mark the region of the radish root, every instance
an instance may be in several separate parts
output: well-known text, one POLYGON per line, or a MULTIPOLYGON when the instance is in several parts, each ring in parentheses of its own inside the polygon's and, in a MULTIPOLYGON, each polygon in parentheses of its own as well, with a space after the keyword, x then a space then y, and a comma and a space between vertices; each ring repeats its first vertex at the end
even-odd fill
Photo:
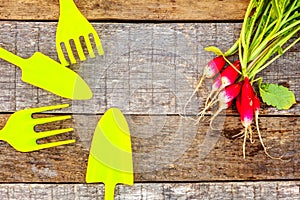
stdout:
POLYGON ((225 109, 227 108, 224 106, 220 106, 218 109, 211 118, 210 121, 210 128, 213 130, 218 130, 218 129, 213 127, 213 122, 218 115, 225 109))
POLYGON ((245 152, 246 147, 247 133, 247 127, 245 127, 244 131, 244 135, 243 148, 243 157, 245 160, 246 156, 246 150, 245 152))
POLYGON ((239 133, 232 136, 232 139, 239 138, 244 136, 244 130, 240 131, 239 133))
POLYGON ((263 148, 265 153, 268 157, 272 159, 283 160, 282 157, 283 159, 283 155, 279 157, 276 157, 272 156, 268 153, 268 149, 265 145, 263 141, 259 127, 258 120, 258 115, 259 114, 255 113, 255 119, 256 127, 258 134, 260 142, 263 148))
POLYGON ((251 126, 248 127, 249 133, 249 138, 252 145, 254 143, 253 136, 253 132, 251 126))
POLYGON ((212 102, 213 101, 209 102, 209 104, 205 106, 205 107, 202 111, 198 113, 199 118, 198 118, 197 122, 200 122, 201 120, 204 116, 207 110, 216 103, 219 101, 217 100, 214 101, 212 102))
POLYGON ((207 98, 205 103, 205 107, 207 107, 209 103, 210 102, 211 102, 215 101, 219 94, 222 90, 223 88, 224 90, 224 87, 220 87, 219 89, 215 91, 211 91, 211 92, 207 98))
POLYGON ((185 116, 186 114, 186 108, 191 101, 193 97, 198 91, 201 86, 203 81, 205 77, 205 74, 203 74, 194 90, 192 94, 189 98, 184 107, 184 111, 183 112, 185 116))
MULTIPOLYGON (((282 159, 283 157, 283 155, 279 157, 275 157, 269 154, 268 149, 265 145, 263 141, 259 127, 258 120, 258 115, 259 114, 255 113, 255 119, 256 127, 258 134, 259 139, 262 146, 264 150, 264 152, 269 158, 278 160, 287 161, 282 159)), ((251 143, 254 143, 253 136, 253 132, 250 126, 249 127, 245 127, 245 129, 239 133, 232 137, 238 137, 243 134, 244 138, 243 145, 243 156, 245 160, 246 151, 245 148, 246 148, 246 144, 248 132, 249 130, 249 138, 251 143)))

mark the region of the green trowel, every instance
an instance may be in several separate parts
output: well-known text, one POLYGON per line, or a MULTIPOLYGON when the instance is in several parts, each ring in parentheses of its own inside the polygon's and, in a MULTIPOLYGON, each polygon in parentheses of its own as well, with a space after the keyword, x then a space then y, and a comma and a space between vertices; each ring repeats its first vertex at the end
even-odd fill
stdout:
POLYGON ((40 52, 36 52, 29 58, 25 59, 18 56, 10 52, 5 49, 0 47, 0 58, 5 60, 19 67, 22 71, 22 80, 25 82, 43 89, 65 98, 80 100, 92 99, 92 92, 87 84, 78 74, 66 67, 40 52))
POLYGON ((89 183, 101 182, 105 184, 105 200, 110 200, 114 199, 114 189, 117 184, 122 184, 133 185, 134 180, 133 173, 132 154, 130 133, 127 122, 124 116, 119 109, 115 108, 109 108, 103 116, 98 123, 96 128, 94 134, 91 146, 86 175, 86 182, 89 183))

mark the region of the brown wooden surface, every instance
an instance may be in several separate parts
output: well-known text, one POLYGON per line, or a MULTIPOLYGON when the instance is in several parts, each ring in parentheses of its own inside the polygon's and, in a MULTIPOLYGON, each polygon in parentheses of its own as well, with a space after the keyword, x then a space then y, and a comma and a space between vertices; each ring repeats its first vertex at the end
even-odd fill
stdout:
MULTIPOLYGON (((150 0, 146 1, 134 0, 115 0, 103 1, 97 0, 83 1, 75 0, 78 7, 87 18, 91 20, 239 20, 243 19, 244 13, 250 0, 224 0, 220 1, 200 0, 195 1, 175 0, 150 0)), ((59 0, 24 0, 0 0, 0 19, 13 20, 58 20, 59 12, 59 0)))
MULTIPOLYGON (((72 101, 61 98, 22 82, 20 70, 4 61, 0 60, 0 127, 4 126, 11 113, 25 108, 64 103, 70 103, 70 107, 51 114, 66 113, 73 113, 73 119, 36 127, 37 131, 74 127, 76 131, 40 141, 46 142, 74 138, 78 141, 74 144, 28 153, 18 153, 5 142, 0 142, 0 183, 0 198, 8 199, 103 199, 103 186, 96 184, 85 184, 85 174, 90 144, 95 125, 104 112, 112 106, 120 108, 126 115, 131 131, 136 185, 132 187, 120 186, 116 188, 116 199, 299 199, 299 147, 300 73, 299 66, 300 60, 299 43, 262 74, 265 81, 282 84, 289 87, 296 95, 297 104, 287 111, 279 111, 264 105, 261 112, 260 125, 264 140, 271 154, 277 156, 284 155, 287 161, 273 160, 265 156, 255 132, 255 144, 248 142, 246 159, 242 159, 242 138, 233 139, 232 136, 238 133, 242 128, 235 110, 231 109, 221 115, 216 122, 221 131, 211 131, 207 120, 198 124, 188 118, 182 118, 184 104, 192 92, 197 78, 201 75, 203 66, 212 58, 213 54, 203 51, 205 46, 216 45, 225 51, 237 39, 241 25, 240 22, 224 22, 224 20, 242 20, 248 1, 226 1, 125 1, 75 1, 82 12, 91 20, 171 20, 180 20, 182 23, 93 23, 102 41, 105 52, 104 56, 72 66, 90 85, 94 93, 93 99, 88 101, 72 101), (199 20, 199 23, 190 23, 186 20, 199 20), (201 20, 219 20, 220 22, 200 21, 201 20)), ((58 20, 59 0, 51 1, 30 0, 26 1, 0 1, 0 46, 5 48, 25 58, 39 51, 57 60, 55 48, 55 32, 57 23, 42 20, 58 20), (30 20, 37 20, 42 22, 34 22, 30 20)), ((203 105, 204 98, 210 84, 208 80, 202 93, 193 99, 187 110, 188 117, 194 117, 203 105)))
MULTIPOLYGON (((154 183, 136 184, 132 187, 124 186, 117 186, 115 194, 115 199, 135 200, 162 199, 182 200, 189 199, 216 199, 229 200, 252 199, 266 199, 273 200, 277 199, 282 200, 286 199, 287 200, 291 199, 295 200, 299 200, 299 182, 274 182, 270 184, 269 182, 258 182, 240 183, 229 182, 225 183, 154 183)), ((22 200, 36 199, 41 200, 55 199, 60 200, 72 200, 77 199, 81 200, 92 199, 103 199, 103 185, 95 184, 66 184, 62 185, 58 184, 18 184, 14 185, 8 184, 1 184, 0 192, 3 200, 13 199, 22 200)))
MULTIPOLYGON (((144 23, 140 24, 124 23, 93 23, 102 40, 105 55, 94 59, 89 59, 71 68, 76 70, 87 82, 95 94, 92 100, 84 101, 72 101, 61 98, 25 83, 21 81, 21 70, 0 59, 0 72, 3 77, 0 82, 1 90, 0 96, 5 100, 0 106, 2 112, 11 112, 29 107, 35 107, 63 103, 72 103, 72 107, 62 112, 102 114, 110 107, 117 106, 126 114, 182 114, 184 105, 193 91, 197 80, 202 74, 203 68, 209 60, 213 58, 214 54, 203 49, 207 46, 216 45, 224 51, 234 43, 238 36, 238 33, 241 23, 196 23, 160 24, 144 23)), ((30 57, 35 51, 39 51, 57 60, 55 45, 55 34, 57 22, 21 22, 1 21, 0 26, 2 31, 0 35, 0 46, 25 58, 30 57)), ((296 95, 296 100, 300 102, 300 95, 299 80, 300 72, 298 63, 300 62, 298 44, 261 74, 266 82, 287 85, 296 95)), ((187 114, 196 115, 203 106, 204 98, 209 91, 211 80, 206 81, 200 96, 193 98, 187 109, 187 114)), ((262 114, 275 115, 299 115, 299 104, 295 104, 291 109, 279 111, 273 108, 263 105, 262 114)), ((237 114, 234 110, 227 114, 237 114)))
MULTIPOLYGON (((284 162, 267 158, 264 154, 256 136, 256 144, 247 144, 247 160, 242 159, 242 139, 230 139, 233 135, 238 134, 242 127, 234 110, 229 111, 226 118, 220 117, 218 123, 222 131, 218 132, 211 131, 207 122, 195 125, 194 121, 180 117, 184 103, 193 90, 193 84, 202 71, 202 67, 213 55, 204 51, 204 46, 217 44, 225 50, 236 37, 232 30, 238 30, 240 24, 223 23, 161 24, 106 24, 96 23, 95 26, 101 36, 106 54, 98 59, 92 59, 73 67, 88 81, 94 93, 94 99, 87 101, 73 101, 62 99, 20 81, 21 71, 1 60, 1 73, 4 78, 1 89, 4 99, 8 97, 7 92, 12 92, 11 101, 3 100, 8 104, 2 104, 2 112, 11 112, 26 108, 67 102, 71 104, 70 108, 59 111, 63 113, 72 113, 75 120, 48 126, 47 129, 55 129, 61 126, 77 128, 75 132, 57 138, 74 138, 78 140, 76 144, 27 154, 17 153, 4 142, 1 152, 3 152, 1 173, 3 182, 84 182, 88 151, 94 128, 101 115, 108 108, 113 106, 118 107, 126 114, 132 132, 135 170, 135 178, 136 182, 169 181, 263 180, 284 179, 299 179, 298 169, 299 149, 297 134, 299 130, 299 104, 295 105, 291 110, 279 112, 275 109, 265 108, 260 123, 265 141, 274 155, 284 154, 290 161, 284 162), (193 48, 194 43, 200 44, 193 48), (212 35, 219 35, 215 39, 212 35)), ((2 22, 1 46, 23 57, 28 57, 35 51, 40 51, 56 59, 54 40, 56 23, 44 22, 7 22, 2 22)), ((299 72, 297 47, 286 54, 263 75, 265 81, 286 83, 299 99, 299 72), (291 70, 282 70, 288 63, 291 70)), ((203 94, 193 100, 188 112, 191 117, 196 115, 203 100, 203 94)), ((3 127, 9 114, 3 114, 1 119, 3 127)))
MULTIPOLYGON (((253 180, 299 179, 299 140, 296 135, 300 130, 298 117, 280 118, 261 117, 261 128, 264 140, 270 149, 270 153, 275 156, 284 155, 289 161, 272 160, 265 155, 255 134, 255 144, 247 143, 247 159, 242 158, 242 138, 232 139, 233 135, 239 133, 241 127, 238 117, 226 117, 222 131, 209 131, 209 123, 201 123, 195 126, 193 121, 187 120, 177 116, 154 116, 126 115, 132 134, 132 141, 135 176, 135 182, 204 181, 224 181, 253 180), (165 127, 148 128, 155 124, 149 124, 149 120, 165 122, 165 127)), ((71 127, 77 127, 76 132, 62 135, 40 142, 76 138, 78 143, 29 153, 18 153, 6 143, 1 142, 0 150, 3 156, 0 157, 1 166, 0 177, 0 182, 59 182, 63 183, 76 182, 85 183, 85 173, 90 144, 95 125, 101 116, 78 116, 74 115, 72 120, 57 123, 46 126, 38 127, 37 131, 71 127)), ((1 127, 5 122, 9 115, 1 115, 1 127)))

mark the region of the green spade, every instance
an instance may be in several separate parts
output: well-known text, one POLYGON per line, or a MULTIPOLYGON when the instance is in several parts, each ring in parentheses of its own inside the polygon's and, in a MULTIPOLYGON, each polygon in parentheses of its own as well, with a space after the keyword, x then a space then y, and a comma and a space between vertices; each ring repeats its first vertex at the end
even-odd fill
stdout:
POLYGON ((120 110, 116 108, 109 108, 103 116, 98 123, 96 128, 94 134, 92 142, 88 161, 88 165, 86 175, 86 182, 89 183, 101 182, 105 184, 105 200, 110 200, 114 199, 114 190, 116 185, 121 183, 122 184, 133 185, 134 180, 133 173, 132 153, 130 133, 127 122, 124 116, 120 110))

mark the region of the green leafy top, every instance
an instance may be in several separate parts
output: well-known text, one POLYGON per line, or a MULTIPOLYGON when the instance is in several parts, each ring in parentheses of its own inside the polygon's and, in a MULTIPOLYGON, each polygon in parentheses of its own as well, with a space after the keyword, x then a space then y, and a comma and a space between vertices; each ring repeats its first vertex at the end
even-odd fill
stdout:
MULTIPOLYGON (((242 77, 238 78, 241 80, 245 77, 249 77, 252 83, 262 79, 256 77, 257 74, 269 66, 287 51, 300 41, 299 33, 300 31, 300 0, 250 0, 250 2, 246 12, 239 38, 233 46, 224 53, 219 48, 212 46, 206 48, 207 51, 211 51, 218 55, 222 55, 228 64, 232 64, 225 58, 238 52, 239 59, 241 63, 241 71, 242 77)), ((263 101, 269 105, 271 105, 279 109, 288 109, 296 102, 294 94, 286 87, 274 84, 263 84, 259 81, 259 91, 263 101)))
POLYGON ((289 109, 292 105, 296 103, 295 97, 293 93, 287 88, 281 85, 264 83, 263 84, 259 83, 259 87, 260 95, 262 98, 263 102, 264 102, 268 105, 274 106, 275 107, 280 110, 285 109, 289 109))
POLYGON ((213 46, 209 46, 204 49, 207 51, 209 51, 215 53, 217 56, 224 55, 222 51, 217 47, 213 46))
POLYGON ((300 5, 299 0, 295 1, 291 0, 272 0, 268 1, 262 0, 250 0, 250 1, 244 20, 239 41, 239 57, 241 62, 243 75, 248 77, 254 80, 257 73, 258 73, 267 67, 295 44, 300 41, 300 38, 296 36, 300 30, 300 13, 299 15, 300 5), (292 37, 296 37, 294 42, 287 46, 286 44, 292 37))

